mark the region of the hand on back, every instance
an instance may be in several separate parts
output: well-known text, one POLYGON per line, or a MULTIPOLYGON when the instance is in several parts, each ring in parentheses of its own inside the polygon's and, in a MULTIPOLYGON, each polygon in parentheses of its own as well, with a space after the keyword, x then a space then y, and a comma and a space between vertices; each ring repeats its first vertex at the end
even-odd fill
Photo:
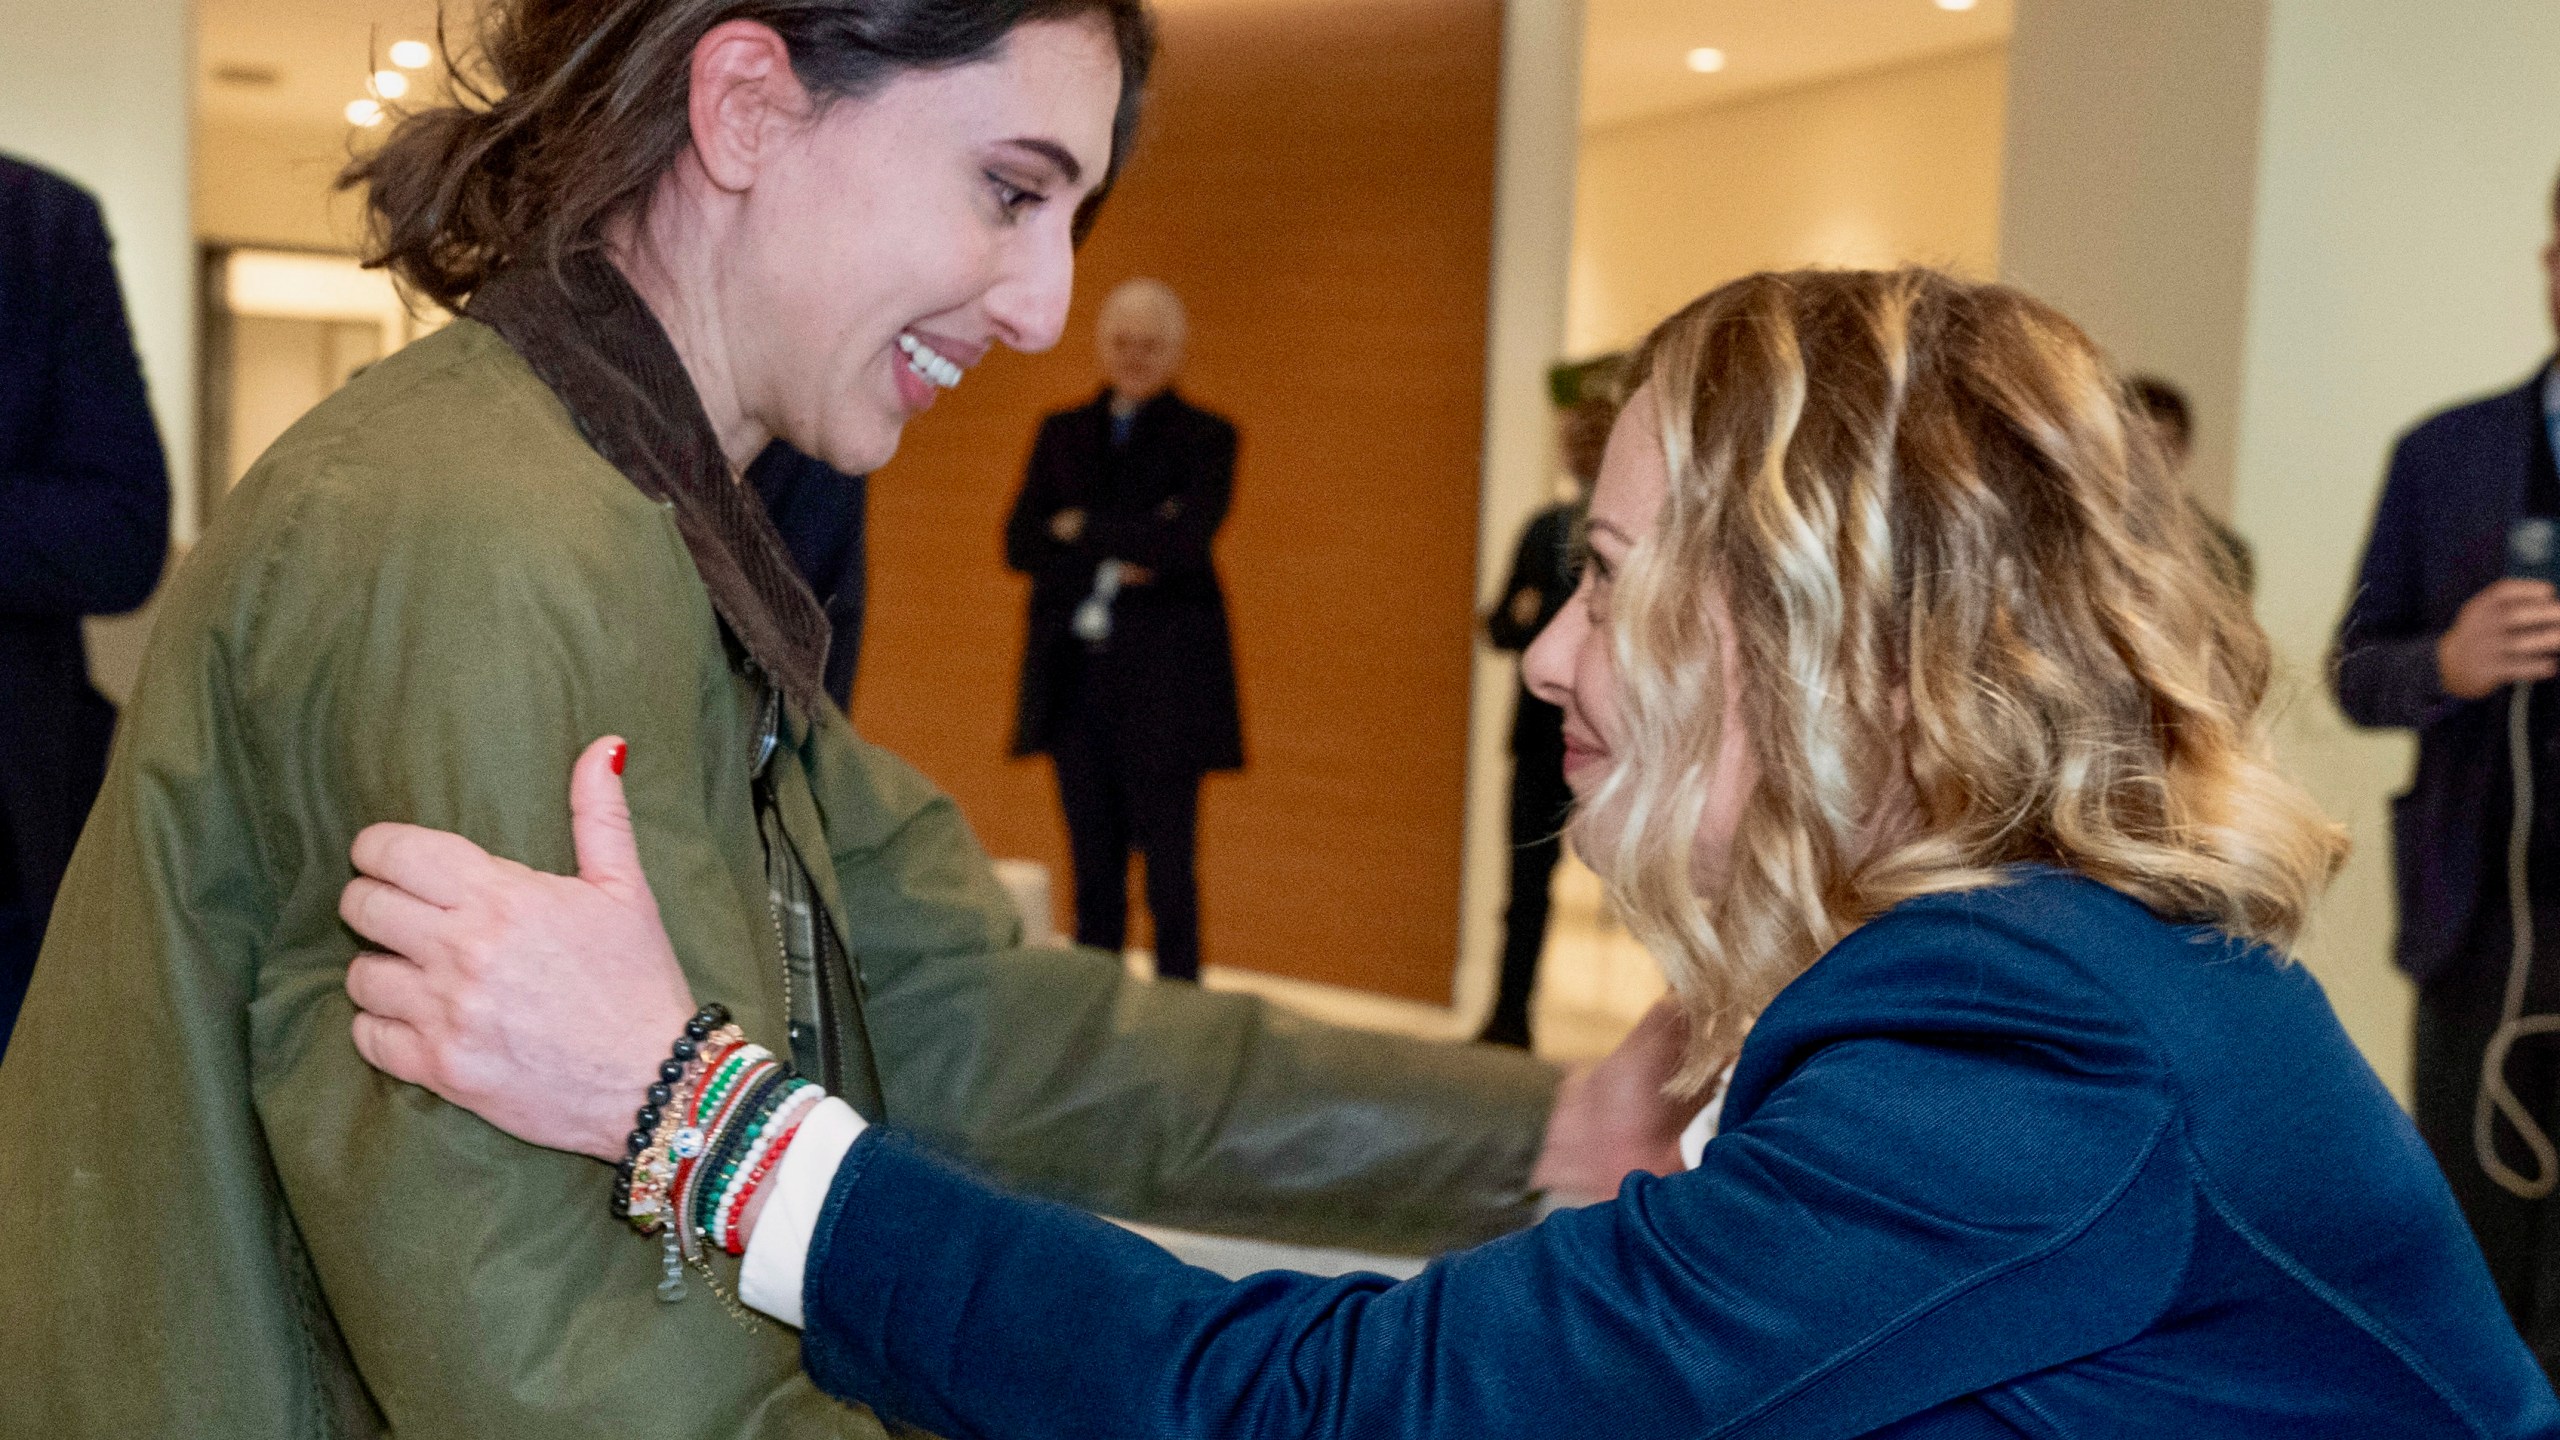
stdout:
POLYGON ((491 855, 463 837, 410 825, 380 823, 362 831, 352 849, 358 876, 343 891, 339 911, 352 930, 387 951, 356 956, 346 987, 358 1008, 352 1030, 359 1054, 391 1076, 422 1086, 531 1144, 618 1160, 645 1092, 695 1006, 640 865, 619 771, 625 746, 610 736, 589 747, 573 768, 570 800, 579 875, 558 877, 491 855))

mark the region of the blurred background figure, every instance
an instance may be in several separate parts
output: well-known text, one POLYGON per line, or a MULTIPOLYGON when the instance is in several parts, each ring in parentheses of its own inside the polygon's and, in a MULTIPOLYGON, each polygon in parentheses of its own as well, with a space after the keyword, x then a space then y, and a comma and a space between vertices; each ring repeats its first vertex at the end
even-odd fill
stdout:
POLYGON ((1171 389, 1188 339, 1185 308, 1162 282, 1136 278, 1113 290, 1099 313, 1097 341, 1107 385, 1092 401, 1044 419, 1006 533, 1007 564, 1033 577, 1012 753, 1051 755, 1070 839, 1078 944, 1117 951, 1126 946, 1129 855, 1142 853, 1158 976, 1196 981, 1200 963, 1196 846, 1199 789, 1206 773, 1242 768, 1241 724, 1225 599, 1213 565, 1212 544, 1229 509, 1238 439, 1232 423, 1188 403, 1171 389))
MULTIPOLYGON (((1548 931, 1553 876, 1563 853, 1562 830, 1570 814, 1571 795, 1564 778, 1562 711, 1531 693, 1518 682, 1510 744, 1513 766, 1508 815, 1510 863, 1502 956, 1496 998, 1479 1042, 1533 1048, 1530 1006, 1548 931)), ((1558 450, 1563 470, 1556 501, 1534 514, 1523 530, 1500 601, 1485 618, 1486 635, 1495 649, 1515 654, 1525 651, 1564 604, 1578 582, 1577 531, 1616 413, 1616 358, 1583 366, 1558 368, 1556 380, 1558 450)))
POLYGON ((822 606, 830 625, 830 643, 823 674, 824 688, 840 711, 850 707, 863 634, 867 591, 866 523, 868 476, 848 476, 777 440, 750 465, 746 476, 763 501, 800 574, 822 606))
POLYGON ((24 998, 56 890, 103 776, 116 712, 91 682, 80 618, 134 610, 150 596, 165 562, 169 530, 169 482, 98 204, 77 185, 43 170, 0 156, 0 1052, 24 998))
MULTIPOLYGON (((2538 684, 2560 671, 2560 604, 2549 581, 2511 571, 2509 531, 2526 516, 2560 519, 2560 372, 2548 358, 2529 380, 2505 392, 2424 419, 2396 445, 2337 645, 2334 684, 2339 704, 2357 725, 2415 730, 2417 770, 2393 808, 2399 915, 2396 961, 2418 987, 2412 1044, 2412 1109, 2482 1247, 2511 1315, 2548 1370, 2560 1372, 2560 1217, 2547 1138, 2560 1111, 2560 1060, 2546 1040, 2528 1040, 2496 1062, 2483 1064, 2518 1017, 2560 1011, 2560 964, 2537 963, 2560 924, 2560 698, 2538 684), (2525 894, 2510 888, 2519 779, 2532 803, 2523 828, 2525 894)), ((2560 331, 2560 186, 2551 194, 2552 237, 2542 251, 2551 324, 2560 331)))
MULTIPOLYGON (((2194 438, 2192 407, 2183 389, 2155 375, 2137 374, 2126 381, 2126 391, 2135 409, 2149 419, 2155 436, 2174 473, 2183 481, 2194 438)), ((2247 540, 2191 497, 2189 504, 2214 543, 2211 558, 2220 577, 2246 595, 2255 592, 2255 559, 2247 540)))

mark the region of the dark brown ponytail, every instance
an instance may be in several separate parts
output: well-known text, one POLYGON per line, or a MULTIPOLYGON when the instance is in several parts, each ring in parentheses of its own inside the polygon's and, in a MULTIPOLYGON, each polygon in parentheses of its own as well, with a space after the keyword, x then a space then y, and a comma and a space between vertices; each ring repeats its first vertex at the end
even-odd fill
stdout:
MULTIPOLYGON (((859 98, 905 70, 957 66, 987 58, 1023 22, 1094 15, 1112 26, 1124 71, 1109 174, 1116 176, 1133 135, 1153 50, 1153 26, 1141 0, 491 0, 471 50, 455 57, 451 102, 402 116, 379 147, 351 162, 338 179, 339 188, 365 188, 369 215, 366 264, 389 269, 410 291, 455 310, 496 270, 524 260, 548 263, 600 243, 605 224, 640 204, 688 142, 691 53, 703 34, 732 19, 762 22, 782 36, 801 82, 822 99, 859 98)), ((1081 220, 1110 185, 1108 175, 1081 220)))

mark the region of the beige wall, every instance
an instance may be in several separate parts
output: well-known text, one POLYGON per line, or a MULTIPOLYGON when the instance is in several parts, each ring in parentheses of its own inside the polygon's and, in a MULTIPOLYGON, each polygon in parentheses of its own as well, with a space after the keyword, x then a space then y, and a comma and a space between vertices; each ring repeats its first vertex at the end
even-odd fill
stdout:
POLYGON ((362 218, 357 197, 333 192, 332 180, 348 159, 349 126, 334 123, 310 126, 205 117, 198 123, 195 139, 195 210, 197 233, 208 242, 353 252, 361 239, 362 218))
POLYGON ((2053 302, 2086 326, 2124 369, 2156 372, 2186 390, 2196 407, 2196 447, 2187 479, 2212 508, 2227 512, 2237 447, 2242 332, 2248 289, 2266 22, 2264 1, 2122 0, 2111 5, 2025 4, 2017 15, 2012 43, 2002 251, 2004 277, 2053 302))
POLYGON ((1994 47, 1791 90, 1763 98, 1642 120, 1585 135, 1578 174, 1568 327, 1569 352, 1587 354, 1630 343, 1673 310, 1718 283, 1756 270, 1810 264, 1871 265, 1925 261, 1988 277, 1998 260, 2002 131, 2007 68, 2004 49, 1994 47))
POLYGON ((2352 731, 2310 683, 2352 576, 2392 438, 2422 414, 2458 398, 2515 384, 2552 345, 2534 255, 2550 233, 2547 205, 2560 145, 2560 8, 2542 0, 2275 0, 2272 11, 2244 359, 2235 518, 2257 546, 2263 583, 2258 609, 2306 695, 2287 715, 2283 739, 2291 765, 2353 830, 2358 856, 2326 907, 2308 954, 2354 1035, 2395 1087, 2406 1083, 2409 992, 2387 961, 2393 914, 2385 798, 2405 784, 2410 748, 2404 737, 2352 731))
POLYGON ((2351 730, 2326 697, 2320 666, 2363 542, 2389 446, 2406 425, 2444 403, 2516 382, 2552 344, 2534 258, 2550 229, 2546 204, 2560 148, 2560 7, 2538 0, 2126 0, 2022 0, 2011 51, 2013 131, 2004 233, 2006 268, 2080 316, 2121 357, 2193 369, 2208 430, 2226 429, 2233 519, 2258 552, 2258 609, 2284 666, 2277 732, 2285 763, 2350 830, 2357 848, 2302 948, 2350 1032, 2387 1082, 2406 1095, 2410 991, 2389 963, 2394 918, 2385 798, 2406 783, 2408 738, 2351 730))
POLYGON ((187 134, 192 30, 186 0, 0 0, 0 148, 69 176, 98 196, 116 246, 116 265, 172 470, 176 534, 190 537, 193 523, 195 264, 189 206, 187 134))

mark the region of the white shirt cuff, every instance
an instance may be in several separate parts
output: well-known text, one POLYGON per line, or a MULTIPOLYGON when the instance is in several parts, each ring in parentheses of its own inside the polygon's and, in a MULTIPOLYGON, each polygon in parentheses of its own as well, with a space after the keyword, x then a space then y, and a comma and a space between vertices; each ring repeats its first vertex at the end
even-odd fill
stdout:
POLYGON ((1697 1113, 1679 1138, 1679 1148, 1685 1168, 1694 1169, 1701 1165, 1706 1145, 1720 1130, 1721 1113, 1735 1067, 1727 1066, 1716 1082, 1713 1098, 1697 1113))
POLYGON ((797 1329, 804 1324, 803 1289, 808 1256, 818 1221, 843 1158, 868 1125, 848 1104, 832 1095, 810 1108, 780 1166, 768 1180, 770 1189, 744 1257, 738 1294, 746 1304, 797 1329))

